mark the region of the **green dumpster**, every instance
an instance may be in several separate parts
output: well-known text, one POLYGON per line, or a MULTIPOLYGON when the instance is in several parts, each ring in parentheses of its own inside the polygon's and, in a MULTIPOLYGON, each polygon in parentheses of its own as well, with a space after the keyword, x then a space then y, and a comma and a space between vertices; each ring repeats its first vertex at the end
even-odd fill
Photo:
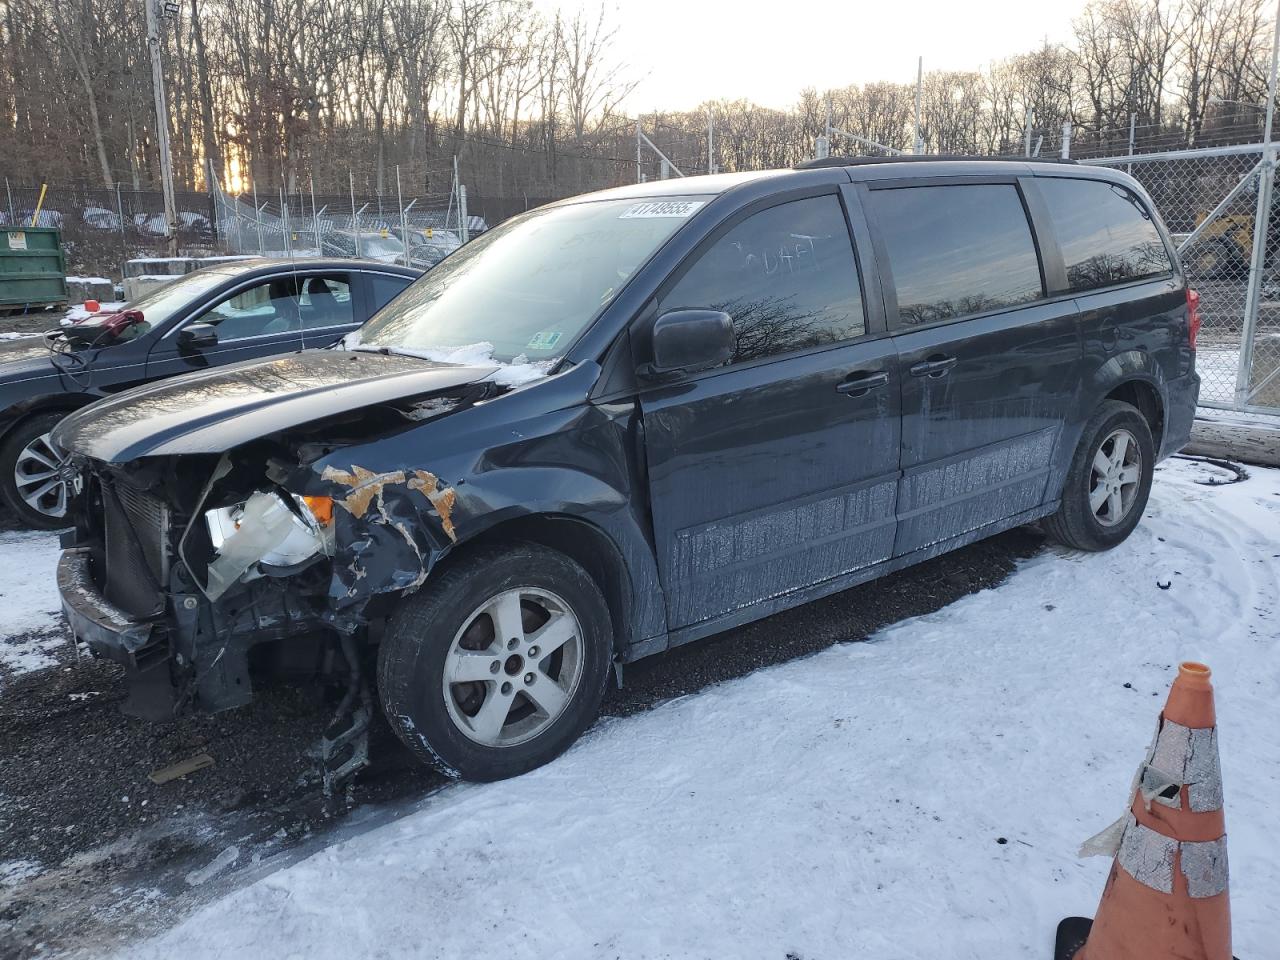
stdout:
POLYGON ((58 229, 43 227, 2 226, 0 230, 0 311, 10 311, 66 303, 68 298, 65 261, 58 229))

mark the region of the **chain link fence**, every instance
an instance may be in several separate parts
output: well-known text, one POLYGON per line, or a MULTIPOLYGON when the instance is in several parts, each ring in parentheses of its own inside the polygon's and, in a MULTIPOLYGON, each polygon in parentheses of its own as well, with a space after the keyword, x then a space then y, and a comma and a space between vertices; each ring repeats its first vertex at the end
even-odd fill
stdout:
POLYGON ((214 198, 219 244, 224 253, 282 257, 359 257, 427 269, 489 226, 486 218, 466 212, 464 191, 454 191, 443 197, 392 198, 345 195, 288 194, 282 191, 268 198, 257 194, 233 196, 217 191, 214 198))
POLYGON ((1082 161, 1126 170, 1146 188, 1172 233, 1190 284, 1200 292, 1202 325, 1198 339, 1197 368, 1202 378, 1201 403, 1206 406, 1280 414, 1280 294, 1276 258, 1280 250, 1280 196, 1273 190, 1274 162, 1260 144, 1238 147, 1194 150, 1082 161))
MULTIPOLYGON (((41 202, 41 185, 19 185, 6 178, 0 202, 0 225, 29 225, 59 228, 68 262, 76 270, 87 274, 120 275, 123 261, 140 256, 163 255, 167 249, 164 203, 161 191, 133 190, 120 185, 109 187, 81 184, 48 184, 41 202)), ((201 192, 179 191, 176 195, 179 246, 195 255, 217 252, 216 214, 211 196, 201 192)))

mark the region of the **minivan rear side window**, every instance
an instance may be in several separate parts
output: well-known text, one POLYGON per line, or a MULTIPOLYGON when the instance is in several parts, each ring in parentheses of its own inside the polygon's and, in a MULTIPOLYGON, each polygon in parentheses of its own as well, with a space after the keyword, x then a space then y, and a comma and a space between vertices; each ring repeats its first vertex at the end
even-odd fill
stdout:
POLYGON ((1036 182, 1045 200, 1065 264, 1069 289, 1078 292, 1170 273, 1173 265, 1154 222, 1138 197, 1124 187, 1101 181, 1063 178, 1037 178, 1036 182))
POLYGON ((829 194, 785 203, 749 216, 715 241, 661 300, 661 310, 701 308, 725 311, 731 316, 737 341, 730 363, 742 363, 805 348, 831 344, 860 336, 866 331, 860 282, 848 228, 839 199, 829 194))
POLYGON ((958 184, 872 190, 868 199, 887 253, 897 298, 899 321, 905 325, 921 325, 1019 305, 1043 297, 1042 279, 1033 236, 1017 187, 1012 184, 958 184))

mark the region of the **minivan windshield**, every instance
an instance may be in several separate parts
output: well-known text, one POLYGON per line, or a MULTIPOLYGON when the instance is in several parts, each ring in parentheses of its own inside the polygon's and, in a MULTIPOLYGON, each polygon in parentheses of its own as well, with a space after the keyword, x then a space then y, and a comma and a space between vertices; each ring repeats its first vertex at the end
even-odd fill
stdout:
POLYGON ((706 203, 707 198, 590 201, 538 209, 521 215, 484 234, 442 261, 345 341, 348 348, 397 350, 430 355, 478 345, 497 360, 537 362, 557 357, 620 291, 627 281, 672 234, 706 203))

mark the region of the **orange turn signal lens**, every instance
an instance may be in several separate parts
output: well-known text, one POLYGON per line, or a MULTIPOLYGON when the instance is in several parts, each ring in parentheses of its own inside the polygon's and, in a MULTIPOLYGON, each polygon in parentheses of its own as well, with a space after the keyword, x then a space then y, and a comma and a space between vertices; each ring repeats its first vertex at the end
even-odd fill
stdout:
POLYGON ((319 525, 326 528, 332 525, 333 519, 333 497, 314 495, 305 495, 301 498, 319 525))

